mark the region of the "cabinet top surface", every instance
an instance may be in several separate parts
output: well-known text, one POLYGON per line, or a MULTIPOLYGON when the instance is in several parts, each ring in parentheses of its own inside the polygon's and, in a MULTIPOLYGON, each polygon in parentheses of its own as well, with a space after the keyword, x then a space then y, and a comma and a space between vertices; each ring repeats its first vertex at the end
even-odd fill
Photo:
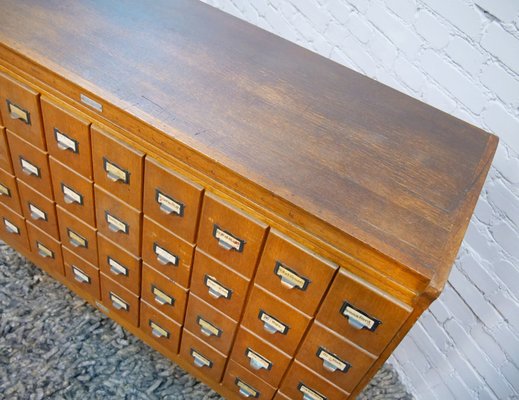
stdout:
POLYGON ((496 138, 459 120, 300 47, 194 0, 63 1, 59 0, 0 0, 0 40, 5 46, 62 75, 237 173, 396 260, 430 277, 444 261, 444 254, 449 252, 453 235, 465 227, 496 145, 496 138))

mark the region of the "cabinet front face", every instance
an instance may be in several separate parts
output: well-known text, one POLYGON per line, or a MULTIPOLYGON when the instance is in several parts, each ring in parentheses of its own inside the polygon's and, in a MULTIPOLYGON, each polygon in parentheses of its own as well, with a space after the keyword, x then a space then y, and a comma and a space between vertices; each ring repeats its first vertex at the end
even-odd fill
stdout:
POLYGON ((87 261, 79 257, 67 248, 62 247, 64 261, 65 273, 66 279, 81 290, 85 291, 99 301, 101 299, 100 290, 100 279, 99 270, 93 265, 87 261))
POLYGON ((28 221, 27 226, 29 240, 32 253, 42 263, 51 268, 55 272, 61 275, 64 275, 63 259, 60 242, 45 233, 28 221))
POLYGON ((181 324, 166 317, 152 306, 141 299, 140 308, 140 329, 150 338, 174 353, 178 353, 181 334, 181 324))
POLYGON ((57 240, 59 240, 59 231, 57 221, 56 211, 54 202, 43 196, 19 179, 18 184, 20 195, 23 214, 29 222, 57 240))

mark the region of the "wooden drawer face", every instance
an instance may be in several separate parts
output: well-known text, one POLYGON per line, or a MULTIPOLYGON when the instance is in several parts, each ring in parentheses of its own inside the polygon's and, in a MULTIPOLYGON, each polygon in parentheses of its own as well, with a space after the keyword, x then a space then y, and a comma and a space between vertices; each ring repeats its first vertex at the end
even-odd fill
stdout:
POLYGON ((121 141, 93 126, 91 128, 93 147, 93 152, 92 157, 95 182, 103 188, 131 206, 140 210, 142 206, 142 196, 143 160, 144 154, 121 141))
POLYGON ((20 198, 15 177, 4 170, 0 169, 0 202, 17 213, 22 214, 20 198))
POLYGON ((24 218, 6 207, 0 204, 0 220, 2 225, 0 229, 2 233, 1 237, 6 243, 20 246, 24 248, 29 249, 28 235, 24 218))
POLYGON ((178 353, 182 326, 176 322, 166 317, 156 309, 145 302, 141 300, 140 307, 140 329, 148 336, 158 343, 176 354, 178 353))
POLYGON ((195 294, 236 321, 240 318, 246 298, 248 288, 250 281, 200 250, 196 248, 191 283, 191 292, 195 294))
POLYGON ((189 283, 191 272, 194 249, 194 245, 180 238, 145 216, 143 217, 143 232, 142 257, 145 262, 180 285, 186 288, 189 287, 189 283))
POLYGON ((102 273, 100 273, 101 281, 101 295, 102 303, 112 312, 118 315, 137 327, 138 326, 139 318, 139 297, 125 289, 102 273))
POLYGON ((229 353, 237 326, 237 322, 233 320, 224 314, 190 293, 189 298, 185 321, 185 327, 193 334, 222 353, 227 355, 229 353))
POLYGON ((39 102, 39 93, 35 91, 26 85, 5 74, 0 73, 0 109, 4 125, 9 129, 41 149, 45 151, 45 144, 41 121, 39 102))
POLYGON ((88 293, 95 298, 99 300, 101 299, 100 292, 100 280, 99 271, 96 267, 85 260, 77 256, 71 251, 65 247, 62 246, 63 255, 65 267, 65 275, 67 279, 80 289, 88 293))
POLYGON ((9 146, 11 153, 11 157, 13 161, 13 168, 17 177, 29 185, 37 191, 48 198, 53 200, 53 197, 47 153, 40 150, 11 132, 7 131, 9 146))
POLYGON ((149 266, 143 263, 142 272, 142 280, 141 295, 142 299, 152 305, 161 312, 181 324, 183 323, 187 300, 187 290, 181 287, 149 266))
POLYGON ((97 235, 98 242, 99 266, 101 271, 115 281, 136 295, 140 295, 141 277, 141 263, 140 258, 136 257, 114 243, 99 233, 97 235))
POLYGON ((46 98, 42 98, 41 101, 47 148, 50 155, 88 179, 92 181, 92 168, 91 153, 90 134, 89 129, 90 123, 72 112, 54 103, 46 98))
POLYGON ((96 230, 92 227, 83 222, 64 210, 59 206, 57 206, 57 210, 58 222, 62 244, 79 256, 96 266, 98 265, 97 250, 97 243, 96 230))
POLYGON ((310 329, 296 357, 298 361, 324 378, 345 390, 350 392, 355 387, 377 358, 363 350, 352 343, 347 341, 317 322, 315 322, 310 329))
POLYGON ((257 286, 254 286, 246 308, 242 322, 241 324, 289 355, 293 355, 311 319, 286 303, 268 293, 257 286))
POLYGON ((274 387, 278 386, 291 361, 291 357, 277 349, 270 344, 241 326, 237 335, 233 348, 231 359, 250 371, 254 375, 260 378, 274 387))
POLYGON ((180 348, 180 356, 189 363, 200 369, 200 371, 210 378, 219 383, 223 374, 227 357, 208 345, 204 342, 193 335, 188 330, 184 329, 180 348))
POLYGON ((22 210, 26 220, 42 230, 59 241, 59 232, 56 213, 55 203, 37 192, 20 180, 17 180, 21 200, 22 210))
POLYGON ((287 396, 282 393, 282 392, 278 391, 274 397, 274 400, 292 400, 287 396))
POLYGON ((267 229, 267 225, 250 217, 236 208, 224 202, 211 194, 205 193, 198 237, 198 247, 220 260, 246 277, 250 279, 254 271, 267 229))
POLYGON ((15 173, 14 172, 12 166, 10 154, 8 145, 7 141, 7 137, 5 132, 5 128, 0 126, 0 168, 11 174, 15 173))
POLYGON ((332 279, 338 266, 320 257, 278 232, 270 231, 268 236, 255 279, 256 283, 309 315, 314 315, 332 279))
POLYGON ((196 234, 203 191, 203 188, 177 173, 163 166, 153 159, 146 157, 145 164, 144 195, 143 206, 144 213, 154 220, 159 221, 166 228, 186 240, 193 243, 195 242, 196 234))
POLYGON ((141 247, 141 212, 118 199, 105 191, 95 184, 94 187, 96 208, 96 221, 99 232, 125 249, 135 255, 140 255, 141 247))
POLYGON ((333 330, 349 339, 375 355, 379 355, 397 331, 407 318, 412 310, 407 306, 400 303, 396 300, 363 282, 345 270, 341 269, 335 279, 317 315, 316 319, 333 330))
POLYGON ((52 180, 55 199, 56 203, 66 210, 91 226, 96 227, 94 203, 94 195, 93 182, 76 173, 50 156, 49 161, 52 176, 52 180))
POLYGON ((241 397, 269 400, 273 398, 276 389, 262 380, 256 375, 231 360, 227 368, 222 384, 234 392, 241 397))
POLYGON ((49 267, 55 272, 64 275, 63 259, 60 242, 45 233, 33 225, 29 222, 27 222, 27 228, 31 250, 32 254, 36 257, 45 268, 49 267))
POLYGON ((344 400, 348 398, 349 393, 343 391, 334 385, 315 374, 296 361, 292 365, 280 388, 283 393, 291 399, 312 400, 344 400))

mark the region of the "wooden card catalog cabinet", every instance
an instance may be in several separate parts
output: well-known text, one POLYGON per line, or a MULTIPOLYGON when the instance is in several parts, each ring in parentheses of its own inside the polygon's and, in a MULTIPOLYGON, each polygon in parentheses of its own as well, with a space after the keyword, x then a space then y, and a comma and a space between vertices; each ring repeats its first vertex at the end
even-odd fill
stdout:
POLYGON ((197 1, 130 1, 122 11, 112 2, 71 3, 5 0, 0 17, 0 237, 121 325, 229 399, 344 399, 355 398, 444 286, 486 176, 498 138, 321 57, 197 1))

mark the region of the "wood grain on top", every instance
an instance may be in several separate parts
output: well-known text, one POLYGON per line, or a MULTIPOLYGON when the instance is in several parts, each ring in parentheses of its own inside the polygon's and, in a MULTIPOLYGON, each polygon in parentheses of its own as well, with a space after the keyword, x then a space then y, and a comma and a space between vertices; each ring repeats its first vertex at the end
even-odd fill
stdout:
POLYGON ((459 120, 313 53, 194 0, 63 1, 59 0, 0 0, 0 43, 58 73, 142 120, 261 186, 421 274, 431 277, 439 267, 452 261, 480 190, 497 144, 497 138, 459 120))

